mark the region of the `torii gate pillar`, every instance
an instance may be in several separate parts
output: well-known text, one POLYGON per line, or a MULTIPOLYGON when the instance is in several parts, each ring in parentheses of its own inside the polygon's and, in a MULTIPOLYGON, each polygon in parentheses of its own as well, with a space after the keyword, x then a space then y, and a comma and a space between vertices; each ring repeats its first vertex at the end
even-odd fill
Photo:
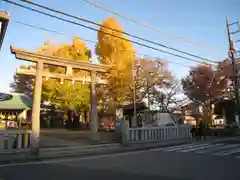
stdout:
POLYGON ((43 61, 38 61, 36 64, 36 72, 34 90, 34 95, 32 111, 32 134, 31 145, 32 151, 34 154, 38 154, 40 141, 40 119, 41 101, 42 83, 43 61))

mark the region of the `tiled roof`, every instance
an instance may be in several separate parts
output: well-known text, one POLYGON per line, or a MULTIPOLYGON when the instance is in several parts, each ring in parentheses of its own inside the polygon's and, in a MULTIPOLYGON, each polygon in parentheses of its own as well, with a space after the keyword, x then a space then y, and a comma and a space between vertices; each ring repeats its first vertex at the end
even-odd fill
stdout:
POLYGON ((32 108, 32 99, 26 95, 25 94, 15 93, 8 93, 10 94, 8 95, 13 97, 8 99, 10 100, 0 101, 0 109, 11 110, 19 110, 32 108))
POLYGON ((12 95, 10 94, 4 93, 0 93, 0 101, 10 100, 12 97, 12 95))

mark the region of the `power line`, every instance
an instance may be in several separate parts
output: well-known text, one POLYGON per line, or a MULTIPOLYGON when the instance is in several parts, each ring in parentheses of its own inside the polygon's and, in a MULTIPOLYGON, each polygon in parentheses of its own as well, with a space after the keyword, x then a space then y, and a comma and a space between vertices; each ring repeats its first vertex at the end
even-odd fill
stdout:
MULTIPOLYGON (((203 64, 204 62, 189 58, 184 56, 169 52, 165 51, 161 49, 156 48, 142 43, 124 38, 114 35, 110 33, 105 32, 92 27, 90 27, 86 25, 76 22, 66 19, 60 17, 47 13, 44 12, 36 9, 19 4, 8 0, 1 0, 4 1, 22 8, 45 15, 62 21, 74 24, 88 29, 93 30, 91 31, 101 32, 108 35, 115 37, 119 39, 134 43, 135 44, 148 48, 154 50, 167 54, 177 57, 187 60, 203 64)), ((216 63, 215 61, 214 63, 216 63)))
MULTIPOLYGON (((126 35, 143 41, 156 45, 163 47, 167 49, 168 49, 184 54, 190 56, 207 61, 211 62, 212 63, 216 63, 215 61, 209 60, 209 59, 198 56, 191 53, 186 52, 172 47, 167 46, 163 44, 158 43, 144 38, 138 36, 125 32, 120 31, 109 27, 103 26, 103 25, 86 19, 82 18, 66 13, 59 10, 58 10, 44 6, 40 4, 35 3, 31 1, 24 0, 20 0, 20 1, 36 6, 53 12, 70 17, 78 20, 86 22, 91 24, 96 25, 101 27, 101 26, 107 29, 109 29, 113 31, 122 33, 126 35)), ((9 0, 4 0, 7 1, 9 0)))
MULTIPOLYGON (((12 22, 25 26, 36 29, 46 31, 48 32, 57 34, 71 37, 74 35, 70 35, 66 33, 55 30, 42 27, 27 23, 19 21, 12 21, 12 22)), ((175 64, 185 67, 192 67, 189 65, 187 65, 180 63, 168 60, 166 61, 173 64, 175 64)), ((76 36, 77 38, 89 43, 92 43, 97 44, 97 42, 92 40, 90 40, 76 36)), ((146 54, 141 53, 137 53, 138 55, 147 57, 152 58, 159 60, 161 58, 151 56, 146 54)), ((130 51, 128 50, 126 49, 126 51, 130 51)))
MULTIPOLYGON (((13 21, 16 23, 21 25, 26 26, 33 28, 38 29, 49 32, 62 35, 66 36, 70 36, 70 35, 63 32, 58 31, 42 27, 38 26, 23 22, 19 21, 13 21)), ((77 38, 82 40, 86 42, 94 43, 98 43, 96 41, 84 39, 84 38, 77 37, 77 38)))
POLYGON ((99 8, 103 10, 111 13, 126 20, 130 21, 141 26, 143 26, 149 29, 156 31, 160 33, 162 33, 168 36, 182 41, 187 43, 202 47, 210 49, 209 48, 213 49, 211 47, 201 44, 197 43, 181 37, 168 33, 165 31, 158 28, 156 28, 148 24, 140 22, 136 20, 125 16, 121 14, 111 10, 103 6, 101 6, 101 5, 88 0, 82 0, 85 1, 87 3, 99 8))

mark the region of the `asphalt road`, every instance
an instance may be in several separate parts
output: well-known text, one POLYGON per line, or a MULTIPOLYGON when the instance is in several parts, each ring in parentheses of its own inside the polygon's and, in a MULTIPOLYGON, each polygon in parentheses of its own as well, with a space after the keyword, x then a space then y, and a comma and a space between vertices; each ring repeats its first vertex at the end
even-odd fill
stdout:
POLYGON ((221 141, 220 142, 231 144, 237 144, 235 143, 240 144, 240 136, 236 136, 238 137, 234 137, 227 139, 229 140, 224 140, 224 139, 221 141))
POLYGON ((119 155, 105 155, 81 158, 77 159, 70 159, 40 162, 36 163, 23 164, 19 165, 15 164, 10 165, 0 166, 0 180, 14 180, 18 179, 31 180, 51 180, 55 179, 60 180, 77 180, 81 179, 90 180, 101 179, 108 180, 131 180, 135 179, 142 180, 216 180, 240 180, 240 159, 237 159, 232 156, 214 156, 207 154, 199 154, 188 152, 184 153, 176 152, 165 152, 160 149, 156 149, 152 150, 118 154, 119 155))

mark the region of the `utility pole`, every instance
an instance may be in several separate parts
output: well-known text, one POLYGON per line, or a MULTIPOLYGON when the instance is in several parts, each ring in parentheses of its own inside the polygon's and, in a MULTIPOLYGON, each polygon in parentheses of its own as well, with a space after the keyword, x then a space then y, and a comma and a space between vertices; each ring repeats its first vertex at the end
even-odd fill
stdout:
POLYGON ((232 40, 232 35, 236 33, 240 32, 240 27, 239 22, 237 22, 229 24, 228 17, 226 17, 226 23, 228 36, 229 46, 228 55, 231 60, 232 64, 233 77, 233 83, 235 95, 235 114, 236 112, 235 121, 237 123, 239 123, 240 107, 239 94, 238 75, 238 71, 236 67, 235 57, 237 52, 235 48, 235 41, 232 40), (237 24, 238 26, 238 30, 234 32, 231 32, 230 30, 230 26, 235 25, 237 24))
POLYGON ((133 113, 134 118, 134 122, 136 122, 137 118, 136 107, 136 84, 135 86, 136 81, 136 77, 137 73, 135 65, 135 61, 133 59, 132 63, 132 67, 133 79, 133 100, 134 114, 133 113))

